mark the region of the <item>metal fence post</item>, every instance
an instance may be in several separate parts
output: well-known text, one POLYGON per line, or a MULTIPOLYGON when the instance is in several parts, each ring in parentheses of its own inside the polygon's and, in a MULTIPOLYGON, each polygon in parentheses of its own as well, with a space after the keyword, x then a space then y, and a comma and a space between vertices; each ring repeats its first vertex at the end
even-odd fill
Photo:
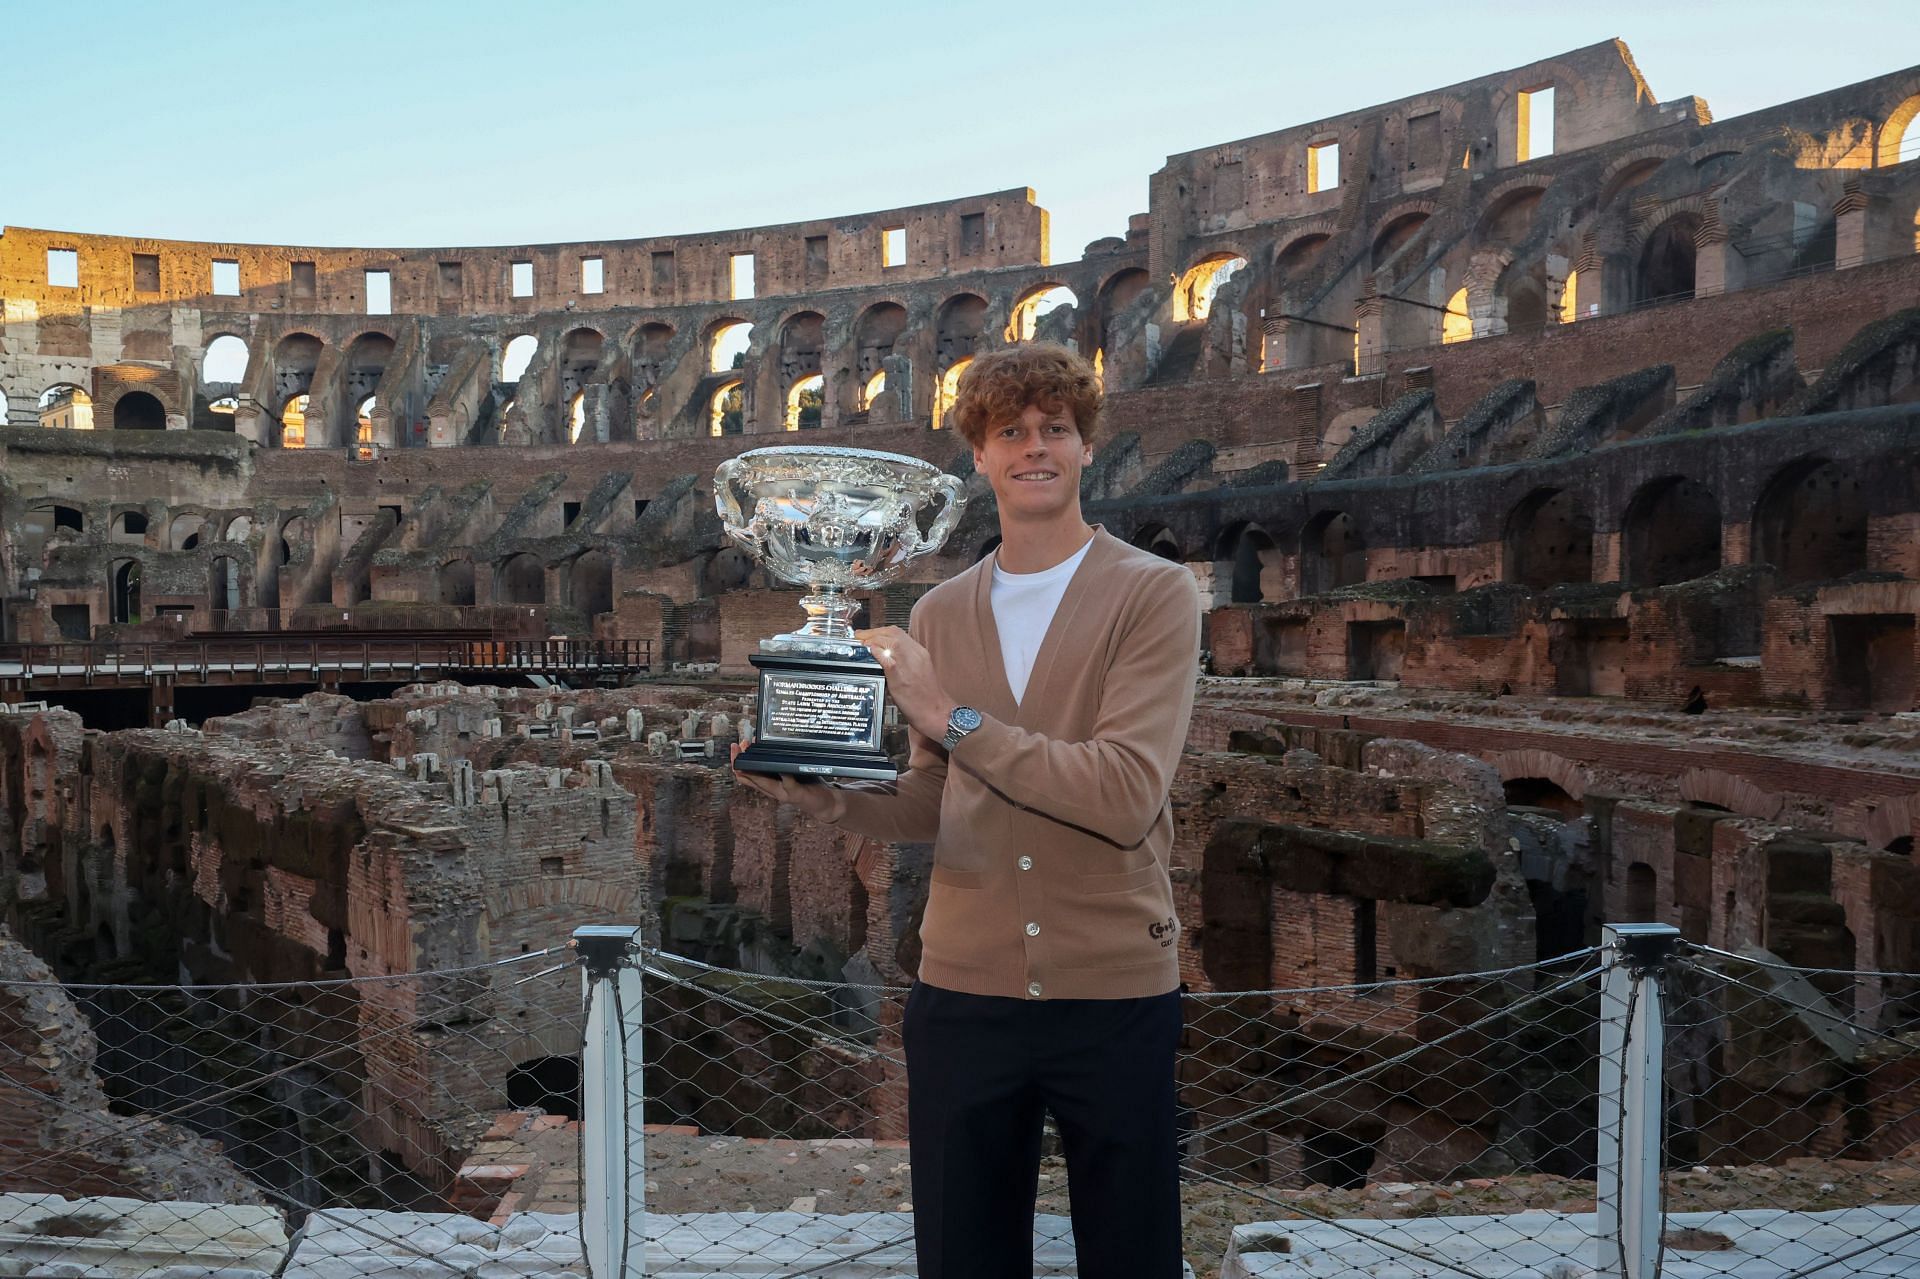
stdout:
POLYGON ((647 1275, 641 1029, 640 929, 628 926, 582 926, 572 934, 582 962, 586 1024, 580 1070, 582 1127, 581 1214, 582 1240, 589 1274, 595 1279, 643 1279, 647 1275))
POLYGON ((1660 1252, 1664 1029, 1662 975, 1680 940, 1678 929, 1661 923, 1604 925, 1602 935, 1607 961, 1600 998, 1598 1115, 1596 1187, 1597 1275, 1612 1279, 1655 1279, 1660 1252))

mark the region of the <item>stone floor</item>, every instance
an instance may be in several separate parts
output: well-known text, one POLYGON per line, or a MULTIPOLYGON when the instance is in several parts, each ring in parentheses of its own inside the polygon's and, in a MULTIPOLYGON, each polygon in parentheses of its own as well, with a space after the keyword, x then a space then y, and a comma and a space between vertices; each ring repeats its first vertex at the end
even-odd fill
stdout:
MULTIPOLYGON (((1367 1219, 1325 1223, 1294 1221, 1258 1223, 1235 1228, 1220 1279, 1424 1279, 1468 1273, 1483 1279, 1537 1279, 1546 1275, 1593 1274, 1602 1252, 1593 1214, 1524 1212, 1502 1216, 1465 1216, 1393 1220, 1367 1219)), ((1876 1206, 1812 1213, 1772 1210, 1671 1214, 1668 1219, 1661 1279, 1780 1279, 1805 1274, 1834 1279, 1909 1279, 1920 1274, 1920 1207, 1876 1206)))

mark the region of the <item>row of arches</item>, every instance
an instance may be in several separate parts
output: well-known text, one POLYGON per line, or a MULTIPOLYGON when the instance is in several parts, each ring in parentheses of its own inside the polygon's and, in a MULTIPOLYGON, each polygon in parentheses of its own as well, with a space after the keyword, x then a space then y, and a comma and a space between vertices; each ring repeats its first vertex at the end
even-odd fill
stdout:
MULTIPOLYGON (((45 390, 37 399, 36 410, 42 428, 89 431, 97 427, 93 398, 87 391, 71 383, 56 383, 45 390)), ((153 394, 142 391, 126 391, 113 401, 111 427, 116 430, 165 430, 167 414, 164 404, 153 394)), ((0 421, 4 420, 5 404, 0 400, 0 421)))
MULTIPOLYGON (((1764 486, 1751 514, 1751 561, 1772 566, 1782 586, 1836 580, 1869 568, 1869 521, 1860 474, 1843 462, 1812 455, 1782 466, 1764 486)), ((1281 539, 1255 521, 1238 521, 1221 530, 1209 549, 1217 602, 1256 603, 1288 598, 1283 565, 1288 553, 1297 556, 1297 594, 1308 597, 1368 581, 1368 544, 1360 525, 1349 511, 1317 511, 1292 539, 1281 539)), ((1723 567, 1723 507, 1709 486, 1687 476, 1671 475, 1646 481, 1629 498, 1620 522, 1620 582, 1634 589, 1671 585, 1709 575, 1723 567)), ((1542 487, 1522 498, 1502 523, 1503 580, 1537 590, 1593 581, 1597 565, 1595 519, 1586 499, 1567 487, 1542 487)), ((1189 562, 1189 551, 1167 524, 1149 522, 1132 531, 1130 542, 1175 562, 1189 562)))

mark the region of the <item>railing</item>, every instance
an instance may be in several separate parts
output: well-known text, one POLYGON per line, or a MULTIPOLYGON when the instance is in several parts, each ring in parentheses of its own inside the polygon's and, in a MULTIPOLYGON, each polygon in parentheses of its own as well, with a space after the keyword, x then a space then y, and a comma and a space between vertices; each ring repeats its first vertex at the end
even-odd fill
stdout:
POLYGON ((45 643, 0 643, 0 680, 22 687, 71 683, 146 683, 161 677, 177 683, 247 682, 248 678, 273 677, 294 681, 356 673, 363 679, 410 677, 427 670, 617 672, 646 669, 652 661, 650 640, 547 640, 322 636, 284 639, 197 640, 119 644, 45 643))
MULTIPOLYGON (((487 1263, 577 1270, 584 1254, 596 1279, 656 1274, 885 1275, 914 1272, 901 987, 794 979, 713 967, 645 945, 632 927, 592 927, 564 944, 493 965, 397 977, 222 987, 62 987, 52 982, 0 981, 0 1038, 20 1055, 0 1080, 9 1136, 0 1146, 0 1267, 69 1262, 136 1276, 174 1263, 302 1272, 330 1259, 451 1277, 487 1263), (100 1040, 97 1059, 80 1044, 73 1001, 100 1040)), ((1349 1276, 1843 1279, 1920 1273, 1920 974, 1819 970, 1682 943, 1671 927, 1610 928, 1601 946, 1555 960, 1480 973, 1354 985, 1187 995, 1178 1074, 1186 1254, 1199 1277, 1349 1276)), ((1066 1165, 1049 1133, 1036 1203, 1036 1272, 1073 1274, 1066 1165)))

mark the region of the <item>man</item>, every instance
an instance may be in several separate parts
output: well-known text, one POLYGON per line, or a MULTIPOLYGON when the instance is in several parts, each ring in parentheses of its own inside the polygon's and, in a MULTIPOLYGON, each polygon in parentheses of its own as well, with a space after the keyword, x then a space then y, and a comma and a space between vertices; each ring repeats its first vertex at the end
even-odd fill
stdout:
POLYGON ((1169 1279, 1182 1273, 1173 1062, 1181 1027, 1177 932, 1167 865, 1174 830, 1168 796, 1190 719, 1198 652, 1197 588, 1187 570, 1122 542, 1082 519, 1079 482, 1100 420, 1101 390, 1088 362, 1058 345, 1028 344, 977 357, 962 377, 951 415, 997 499, 1001 539, 997 553, 927 593, 908 626, 859 633, 887 674, 889 693, 909 726, 910 764, 895 782, 836 785, 736 773, 741 781, 818 819, 876 839, 935 843, 919 970, 905 1013, 912 1179, 920 1273, 926 1279, 1004 1279, 1029 1275, 1043 1112, 1054 1114, 1066 1156, 1076 1251, 1084 1279, 1169 1279))

